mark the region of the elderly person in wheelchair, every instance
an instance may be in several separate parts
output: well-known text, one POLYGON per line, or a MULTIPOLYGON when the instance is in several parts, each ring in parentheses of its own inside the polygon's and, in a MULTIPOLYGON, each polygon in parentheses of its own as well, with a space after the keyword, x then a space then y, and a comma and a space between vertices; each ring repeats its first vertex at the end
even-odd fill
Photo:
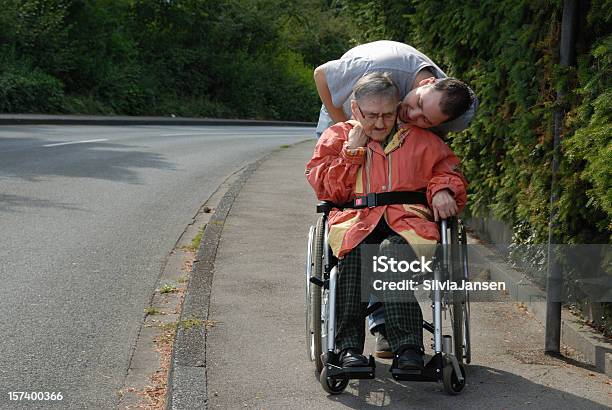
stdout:
MULTIPOLYGON (((308 162, 305 173, 319 200, 351 205, 330 212, 328 242, 334 255, 338 260, 338 272, 336 292, 336 325, 335 344, 341 368, 368 366, 369 360, 363 354, 365 334, 364 321, 367 303, 361 295, 362 253, 367 244, 380 244, 381 253, 392 253, 393 245, 403 245, 409 254, 402 257, 416 259, 421 245, 435 245, 440 237, 436 221, 458 214, 465 205, 467 183, 459 170, 459 161, 448 146, 432 132, 410 125, 397 123, 397 109, 401 95, 388 73, 375 72, 362 77, 354 86, 351 107, 354 120, 335 124, 324 132, 318 142, 312 159, 308 162)), ((393 369, 423 369, 422 312, 416 299, 398 300, 391 297, 389 291, 383 294, 387 337, 394 354, 393 369)), ((469 108, 471 103, 469 91, 462 88, 462 84, 446 78, 445 93, 440 98, 440 109, 451 119, 458 117, 469 108)))

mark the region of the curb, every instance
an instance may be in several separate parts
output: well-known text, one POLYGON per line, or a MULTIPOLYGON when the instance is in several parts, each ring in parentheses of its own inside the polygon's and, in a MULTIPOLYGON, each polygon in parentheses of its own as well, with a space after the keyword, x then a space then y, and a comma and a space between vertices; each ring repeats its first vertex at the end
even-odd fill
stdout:
MULTIPOLYGON (((533 315, 542 323, 546 324, 546 294, 521 273, 509 267, 496 251, 484 246, 476 246, 471 248, 482 260, 486 261, 490 269, 490 280, 495 281, 501 281, 505 282, 510 296, 515 300, 524 304, 533 315)), ((567 309, 563 308, 561 322, 561 342, 577 350, 584 355, 586 362, 596 367, 596 369, 612 378, 612 344, 601 335, 582 323, 567 309)))
POLYGON ((313 122, 303 122, 260 120, 226 119, 202 118, 176 117, 101 116, 75 115, 51 115, 29 114, 0 114, 0 125, 38 125, 42 124, 49 125, 135 125, 210 125, 222 126, 224 125, 245 126, 306 126, 313 127, 317 124, 313 122))
MULTIPOLYGON (((191 277, 187 287, 178 325, 170 364, 166 397, 166 409, 206 409, 208 403, 206 355, 206 328, 209 315, 209 308, 214 272, 214 263, 219 243, 225 222, 233 204, 246 182, 262 163, 279 150, 279 148, 263 156, 257 160, 247 165, 237 173, 237 178, 223 196, 205 228, 192 270, 191 277), (184 321, 198 324, 194 326, 183 326, 184 321)), ((301 141, 290 145, 292 146, 305 142, 301 141)))

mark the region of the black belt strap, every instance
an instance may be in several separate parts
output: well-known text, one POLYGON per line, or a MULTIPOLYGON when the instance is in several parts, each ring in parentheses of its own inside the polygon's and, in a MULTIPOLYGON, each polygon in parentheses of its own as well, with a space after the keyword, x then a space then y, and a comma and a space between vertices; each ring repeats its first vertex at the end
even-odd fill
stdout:
POLYGON ((416 191, 396 191, 392 192, 372 193, 358 197, 353 200, 341 205, 341 208, 349 208, 360 209, 370 207, 368 208, 379 206, 399 204, 420 204, 425 206, 429 206, 424 192, 416 191))

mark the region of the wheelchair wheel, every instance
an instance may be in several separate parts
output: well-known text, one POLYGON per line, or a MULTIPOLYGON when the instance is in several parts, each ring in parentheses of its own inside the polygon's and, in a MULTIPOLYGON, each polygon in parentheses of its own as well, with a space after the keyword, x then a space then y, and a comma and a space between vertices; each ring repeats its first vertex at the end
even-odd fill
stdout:
POLYGON ((327 377, 327 369, 328 368, 324 367, 320 374, 320 382, 324 390, 329 394, 335 395, 339 394, 343 392, 347 386, 349 381, 348 379, 334 379, 327 377))
POLYGON ((456 395, 460 393, 465 386, 466 376, 465 366, 461 362, 459 365, 460 370, 463 377, 463 381, 459 382, 454 368, 450 362, 443 369, 443 384, 445 392, 451 395, 456 395))
MULTIPOLYGON (((307 353, 310 360, 315 362, 315 367, 319 374, 323 368, 323 364, 321 360, 322 348, 321 330, 322 326, 321 321, 321 300, 322 288, 311 283, 308 276, 306 282, 306 319, 307 353)), ((309 241, 311 260, 309 261, 311 269, 310 273, 312 276, 322 280, 323 274, 324 218, 320 216, 315 227, 311 228, 312 232, 309 241)))
MULTIPOLYGON (((468 293, 466 290, 450 291, 450 314, 453 331, 454 353, 459 363, 463 363, 465 358, 468 364, 471 359, 469 351, 469 312, 468 308, 469 304, 468 293)), ((465 232, 460 221, 454 220, 451 225, 450 234, 450 241, 451 265, 450 269, 451 281, 461 283, 469 280, 467 268, 467 245, 462 243, 465 238, 465 232)))
MULTIPOLYGON (((469 292, 466 291, 465 296, 465 300, 463 304, 463 320, 464 324, 463 328, 464 346, 464 353, 465 363, 469 364, 471 361, 470 325, 470 311, 469 292)), ((468 259, 467 233, 463 226, 462 221, 459 222, 460 232, 460 244, 463 273, 465 280, 469 280, 468 259)))

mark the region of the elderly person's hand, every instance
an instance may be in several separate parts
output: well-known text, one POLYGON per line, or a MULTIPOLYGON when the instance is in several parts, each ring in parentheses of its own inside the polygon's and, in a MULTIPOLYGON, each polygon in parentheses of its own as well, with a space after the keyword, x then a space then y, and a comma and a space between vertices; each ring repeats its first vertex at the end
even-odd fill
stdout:
POLYGON ((435 194, 432 199, 432 206, 434 213, 434 218, 436 222, 440 219, 445 219, 449 217, 453 216, 457 214, 458 210, 456 202, 453 197, 451 191, 447 189, 443 189, 435 194))
POLYGON ((348 144, 349 148, 354 149, 360 147, 365 147, 368 141, 368 137, 365 132, 361 124, 358 121, 352 120, 347 121, 354 126, 350 131, 348 137, 348 144))

